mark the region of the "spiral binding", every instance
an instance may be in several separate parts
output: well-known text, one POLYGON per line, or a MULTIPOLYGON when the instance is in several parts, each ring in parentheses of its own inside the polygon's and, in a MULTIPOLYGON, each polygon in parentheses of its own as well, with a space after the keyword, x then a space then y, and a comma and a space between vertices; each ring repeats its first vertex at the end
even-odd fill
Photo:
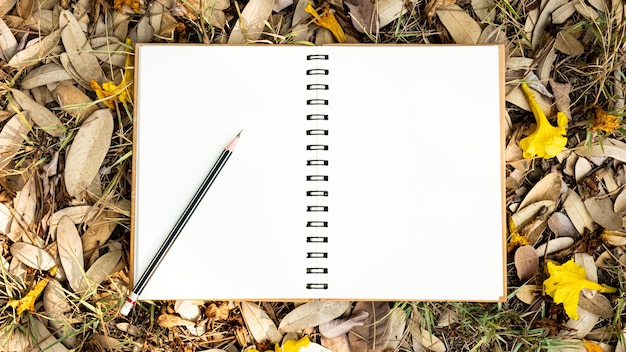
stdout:
POLYGON ((310 156, 306 162, 308 172, 305 180, 312 186, 306 192, 307 200, 310 202, 306 210, 309 218, 306 222, 307 231, 312 231, 306 239, 308 250, 305 257, 309 260, 306 270, 306 275, 311 275, 307 280, 306 289, 313 290, 326 290, 329 286, 327 282, 318 282, 321 275, 327 275, 329 271, 324 261, 329 256, 326 248, 328 241, 327 230, 330 224, 322 217, 329 212, 329 207, 323 204, 329 195, 328 191, 322 186, 329 181, 329 176, 324 169, 329 163, 325 153, 329 148, 327 141, 329 131, 325 126, 330 117, 322 111, 329 103, 329 99, 324 96, 330 88, 328 83, 324 82, 330 71, 325 68, 320 68, 330 56, 322 54, 307 55, 307 61, 315 61, 314 68, 306 70, 306 75, 310 77, 315 81, 306 85, 306 89, 310 95, 305 104, 313 110, 305 116, 310 126, 306 131, 307 138, 309 138, 306 148, 310 156))

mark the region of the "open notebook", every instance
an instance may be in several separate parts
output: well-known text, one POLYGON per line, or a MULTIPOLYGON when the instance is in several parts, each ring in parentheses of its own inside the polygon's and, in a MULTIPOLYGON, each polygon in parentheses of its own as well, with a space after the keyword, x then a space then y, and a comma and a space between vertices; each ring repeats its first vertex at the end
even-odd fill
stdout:
POLYGON ((243 128, 239 144, 208 193, 141 294, 139 299, 218 299, 291 300, 314 299, 383 300, 448 300, 493 301, 506 299, 503 139, 503 48, 499 46, 185 46, 138 44, 136 54, 136 98, 132 235, 132 270, 135 283, 228 142, 243 128))

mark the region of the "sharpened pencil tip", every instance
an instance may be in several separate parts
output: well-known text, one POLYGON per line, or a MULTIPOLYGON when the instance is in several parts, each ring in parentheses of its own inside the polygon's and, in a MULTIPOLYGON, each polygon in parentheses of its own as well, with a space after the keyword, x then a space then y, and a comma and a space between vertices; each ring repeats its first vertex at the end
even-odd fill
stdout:
POLYGON ((226 151, 233 152, 234 149, 241 134, 243 130, 243 128, 233 139, 230 143, 225 149, 226 151))
POLYGON ((240 137, 241 134, 243 130, 242 128, 240 131, 236 136, 237 138, 240 137))

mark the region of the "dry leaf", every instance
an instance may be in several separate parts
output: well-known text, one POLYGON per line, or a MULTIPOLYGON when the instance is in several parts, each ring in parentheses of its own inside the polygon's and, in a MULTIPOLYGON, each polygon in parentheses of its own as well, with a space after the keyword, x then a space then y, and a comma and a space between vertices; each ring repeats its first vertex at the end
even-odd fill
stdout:
POLYGON ((9 62, 14 55, 17 49, 18 44, 12 32, 1 17, 0 19, 0 58, 4 60, 5 62, 9 62))
POLYGON ((545 176, 529 191, 519 207, 521 210, 528 205, 539 201, 548 200, 555 202, 559 199, 562 181, 562 177, 560 172, 553 172, 545 176))
MULTIPOLYGON (((30 128, 30 118, 25 119, 17 114, 16 113, 4 126, 0 134, 0 170, 4 169, 11 161, 15 155, 22 147, 22 143, 30 128)), ((15 242, 15 239, 11 240, 15 242)))
POLYGON ((14 211, 10 226, 10 231, 7 236, 14 241, 21 239, 26 242, 38 245, 43 243, 32 243, 33 241, 37 241, 38 237, 33 236, 29 234, 30 229, 33 222, 38 203, 36 182, 39 182, 39 178, 34 175, 28 178, 28 180, 20 192, 18 192, 14 200, 14 211))
POLYGON ((201 312, 199 306, 195 303, 198 301, 190 300, 176 300, 174 308, 175 312, 185 319, 196 322, 200 318, 201 312))
POLYGON ((551 19, 551 15, 553 11, 562 6, 568 2, 568 0, 549 0, 543 8, 537 21, 532 34, 532 47, 535 51, 538 49, 545 31, 545 30, 551 19))
POLYGON ((70 79, 73 79, 65 70, 62 66, 52 62, 38 67, 27 73, 21 82, 21 89, 32 89, 36 87, 47 85, 70 79))
POLYGON ((575 37, 565 30, 561 30, 557 35, 554 47, 557 50, 567 55, 576 56, 580 55, 584 53, 584 47, 575 37))
POLYGON ((599 315, 584 309, 579 306, 577 309, 578 313, 578 320, 572 319, 571 318, 563 325, 569 329, 564 329, 560 331, 559 335, 563 336, 581 338, 585 337, 593 328, 599 320, 599 315))
POLYGON ((59 29, 42 38, 35 44, 31 45, 15 54, 9 62, 9 66, 19 69, 33 65, 49 55, 55 48, 61 37, 61 30, 59 29))
POLYGON ((577 155, 584 156, 604 156, 613 158, 626 163, 626 143, 620 141, 612 138, 604 138, 602 146, 596 143, 589 148, 583 148, 575 150, 577 155))
POLYGON ((47 271, 53 268, 56 264, 54 258, 49 253, 38 247, 24 242, 15 242, 10 248, 10 252, 23 263, 30 267, 35 269, 47 271))
POLYGON ((242 315, 251 334, 257 343, 267 342, 276 343, 281 341, 282 335, 278 330, 274 323, 264 310, 260 308, 255 304, 247 302, 241 302, 241 309, 242 315))
POLYGON ((439 317, 438 317, 436 326, 439 327, 446 327, 451 325, 460 321, 460 317, 457 311, 454 311, 448 308, 444 308, 442 312, 439 317))
POLYGON ((414 351, 422 351, 425 347, 427 351, 436 352, 446 352, 446 348, 444 343, 437 337, 431 333, 427 330, 420 327, 419 324, 413 323, 410 328, 414 351))
POLYGON ((450 5, 445 7, 439 8, 436 12, 437 16, 448 31, 457 44, 476 44, 480 36, 482 30, 476 21, 457 5, 450 5))
POLYGON ((270 16, 274 4, 274 0, 252 0, 248 2, 236 23, 232 31, 228 40, 228 44, 245 44, 249 41, 254 41, 258 39, 262 33, 265 26, 265 22, 270 16))
POLYGON ((88 82, 93 79, 100 81, 105 78, 100 67, 98 60, 94 54, 85 34, 82 30, 78 22, 72 13, 67 10, 63 10, 60 15, 59 24, 62 29, 61 38, 70 62, 76 72, 84 82, 88 82))
POLYGON ((480 20, 489 23, 494 22, 496 14, 496 11, 494 11, 495 5, 495 0, 472 0, 471 2, 472 8, 480 20))
POLYGON ((38 126, 47 133, 55 137, 60 135, 65 131, 65 127, 55 114, 45 107, 35 101, 19 90, 15 89, 11 89, 11 93, 16 102, 21 106, 21 111, 29 111, 29 116, 34 122, 38 126))
POLYGON ((402 340, 406 326, 407 319, 406 318, 406 314, 403 309, 397 308, 393 308, 390 313, 387 320, 387 324, 385 328, 385 333, 386 337, 385 342, 383 347, 383 351, 394 351, 398 350, 399 345, 402 340))
POLYGON ((548 220, 548 226, 552 232, 553 232, 559 237, 578 237, 579 233, 578 232, 567 215, 559 212, 554 212, 548 220))
POLYGON ((575 6, 580 0, 573 0, 561 6, 552 12, 552 24, 561 24, 565 22, 576 11, 575 6))
POLYGON ((286 315, 280 323, 279 327, 279 331, 284 332, 294 332, 308 328, 315 327, 338 317, 344 313, 350 306, 350 301, 315 301, 306 303, 298 307, 286 315))
POLYGON ((589 161, 585 158, 580 157, 576 162, 574 172, 575 178, 578 183, 582 180, 592 171, 593 167, 589 161))
POLYGON ((68 302, 69 298, 60 283, 57 279, 51 278, 43 294, 43 304, 46 315, 49 319, 49 323, 58 338, 63 338, 62 343, 69 348, 75 348, 78 344, 78 339, 74 332, 74 327, 67 313, 71 311, 72 308, 68 302))
POLYGON ((610 230, 620 230, 622 227, 622 217, 613 211, 613 203, 610 198, 601 196, 587 199, 584 202, 585 207, 593 220, 594 221, 604 228, 610 230))
POLYGON ((163 328, 171 328, 177 326, 194 326, 195 324, 194 322, 182 318, 176 315, 168 314, 161 314, 157 319, 157 323, 163 328))
POLYGON ((379 29, 389 24, 399 17, 403 12, 403 8, 404 2, 401 0, 378 0, 377 3, 378 18, 379 24, 379 29))
POLYGON ((350 347, 353 352, 380 352, 384 351, 387 344, 389 330, 386 329, 389 318, 390 309, 388 302, 375 302, 361 301, 356 304, 351 315, 356 315, 363 311, 368 313, 367 319, 364 326, 355 326, 352 330, 348 337, 350 347))
POLYGON ((109 109, 102 109, 93 113, 83 124, 78 131, 67 153, 65 171, 65 183, 68 193, 73 196, 76 196, 85 190, 97 174, 108 151, 111 141, 111 137, 113 130, 113 117, 109 109))
POLYGON ((518 278, 523 281, 524 281, 532 277, 538 272, 539 264, 539 258, 536 251, 534 247, 530 245, 526 245, 518 248, 515 253, 514 260, 518 278))
POLYGON ((31 324, 30 328, 30 332, 36 339, 38 348, 42 351, 51 352, 69 352, 69 350, 54 337, 43 323, 36 318, 32 318, 34 319, 30 319, 31 324))
POLYGON ((100 214, 90 223, 88 228, 82 236, 82 243, 85 257, 90 257, 93 251, 95 250, 105 243, 111 235, 117 224, 114 220, 115 213, 111 211, 105 211, 100 214))
POLYGON ((349 7, 350 15, 354 28, 361 33, 365 33, 374 34, 378 33, 378 16, 375 4, 369 0, 350 0, 343 3, 349 7))
MULTIPOLYGON (((30 342, 27 336, 21 331, 17 329, 6 329, 8 331, 0 330, 0 347, 2 347, 4 351, 9 352, 21 352, 29 350, 30 346, 30 342)), ((1 3, 0 1, 0 6, 2 6, 1 3)))
POLYGON ((555 208, 555 202, 551 200, 541 200, 524 207, 512 215, 511 219, 518 231, 524 228, 527 224, 541 213, 545 215, 549 214, 553 212, 555 208))
POLYGON ((551 79, 549 82, 555 97, 555 106, 558 111, 561 111, 567 115, 571 121, 571 113, 570 109, 571 101, 569 95, 571 91, 571 83, 559 83, 551 79))
POLYGON ((550 240, 536 248, 536 254, 540 257, 560 251, 573 245, 574 243, 574 239, 570 237, 561 237, 550 240))
POLYGON ((571 191, 565 200, 563 204, 563 208, 572 222, 574 226, 580 235, 585 234, 585 229, 591 232, 594 228, 594 223, 579 195, 575 191, 571 191))
POLYGON ((601 235, 601 239, 605 242, 611 245, 616 246, 626 246, 626 233, 620 231, 616 231, 604 230, 601 235))
POLYGON ((60 219, 57 230, 57 244, 60 260, 70 285, 75 292, 79 290, 81 281, 82 281, 84 270, 83 249, 81 240, 77 230, 73 222, 69 217, 65 216, 60 219))
POLYGON ((443 8, 450 5, 456 4, 456 0, 429 0, 427 4, 426 5, 426 17, 430 23, 433 19, 438 9, 443 8))
POLYGON ((69 217, 73 220, 74 224, 78 224, 82 222, 86 222, 91 220, 95 214, 93 207, 88 205, 78 206, 64 208, 53 213, 48 220, 47 225, 48 223, 49 228, 48 232, 56 239, 56 229, 61 218, 65 216, 69 217))
POLYGON ((76 292, 82 292, 93 287, 101 284, 108 276, 117 265, 120 260, 122 254, 120 250, 116 250, 105 254, 98 259, 87 271, 80 285, 80 289, 76 292))
POLYGON ((541 286, 535 285, 526 284, 521 287, 517 290, 515 294, 518 299, 523 302, 529 305, 533 304, 543 293, 543 289, 541 286))
POLYGON ((588 298, 581 292, 579 299, 579 307, 584 309, 603 318, 609 319, 614 316, 615 312, 611 303, 608 298, 601 294, 595 294, 592 299, 588 298))
POLYGON ((13 7, 16 4, 17 0, 3 0, 5 1, 0 1, 0 17, 4 17, 13 7))
POLYGON ((323 337, 332 338, 338 337, 346 333, 354 327, 357 326, 363 326, 369 314, 365 311, 360 311, 358 314, 354 315, 349 318, 339 319, 335 319, 331 321, 319 325, 319 330, 323 337))
POLYGON ((352 352, 349 345, 347 336, 344 334, 334 338, 329 338, 322 335, 321 338, 321 345, 331 351, 336 352, 352 352))
POLYGON ((60 84, 52 93, 54 97, 61 107, 61 108, 74 117, 78 121, 88 118, 93 113, 99 109, 97 104, 90 99, 82 90, 71 84, 60 84))

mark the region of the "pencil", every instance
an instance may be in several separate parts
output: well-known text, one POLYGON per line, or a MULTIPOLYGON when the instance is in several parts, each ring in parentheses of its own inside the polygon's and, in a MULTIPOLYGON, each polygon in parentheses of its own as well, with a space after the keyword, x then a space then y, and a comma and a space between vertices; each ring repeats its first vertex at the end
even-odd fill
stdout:
POLYGON ((211 169, 174 226, 144 272, 139 279, 132 292, 126 299, 119 312, 125 316, 129 314, 136 302, 139 296, 157 268, 194 212, 233 152, 242 131, 240 131, 227 146, 211 169))

